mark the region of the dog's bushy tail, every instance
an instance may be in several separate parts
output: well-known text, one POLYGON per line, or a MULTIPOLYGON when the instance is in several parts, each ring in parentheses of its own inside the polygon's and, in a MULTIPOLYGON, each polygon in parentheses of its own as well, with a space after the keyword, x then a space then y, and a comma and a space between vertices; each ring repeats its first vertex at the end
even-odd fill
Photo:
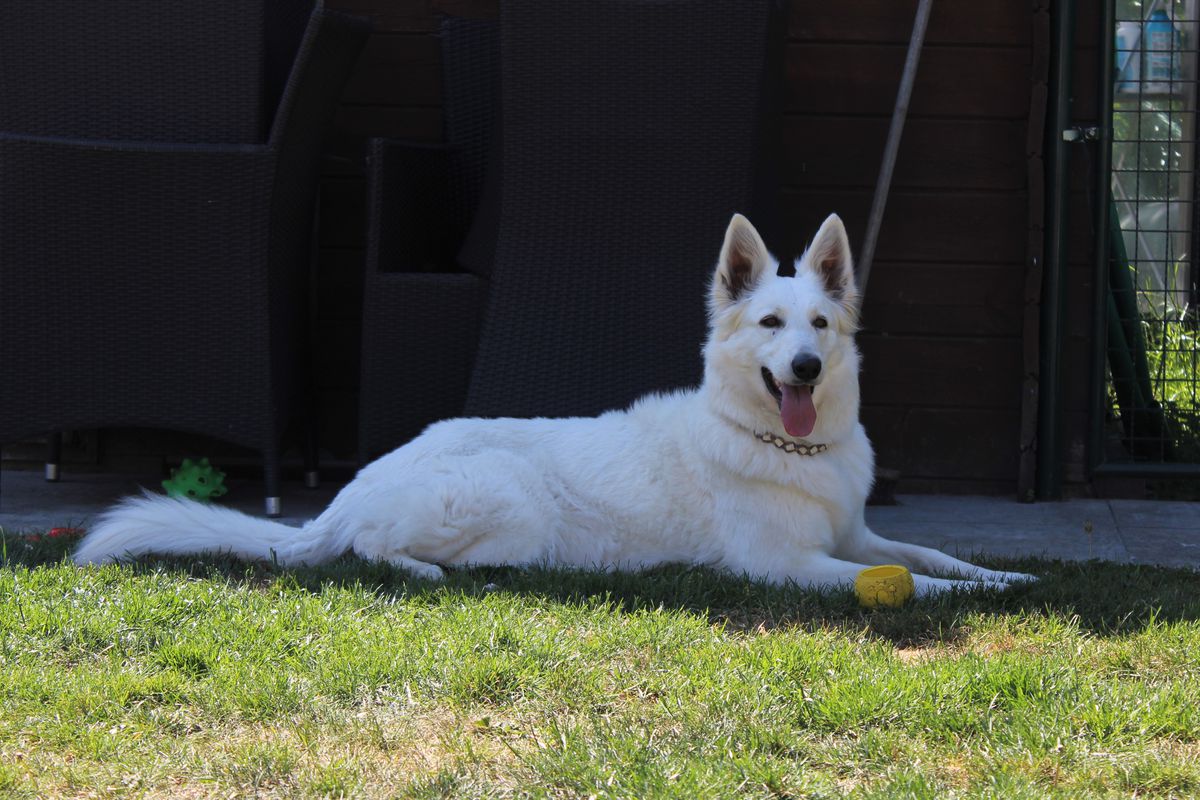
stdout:
POLYGON ((188 555, 206 553, 226 553, 241 559, 273 561, 283 566, 314 565, 330 561, 348 548, 314 521, 298 528, 244 514, 235 510, 186 499, 147 494, 127 498, 101 516, 71 556, 76 564, 107 563, 129 559, 150 553, 162 555, 188 555))

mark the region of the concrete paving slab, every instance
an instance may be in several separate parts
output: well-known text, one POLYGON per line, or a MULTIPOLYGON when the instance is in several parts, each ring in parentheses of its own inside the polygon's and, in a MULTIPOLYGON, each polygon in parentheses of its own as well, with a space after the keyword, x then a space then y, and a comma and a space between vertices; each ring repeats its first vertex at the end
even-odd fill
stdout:
POLYGON ((1122 527, 1142 527, 1192 529, 1200 537, 1200 503, 1195 502, 1135 500, 1111 501, 1115 518, 1122 527))
POLYGON ((1133 561, 1140 563, 1176 567, 1194 567, 1200 564, 1200 532, 1195 528, 1167 528, 1140 527, 1129 530, 1125 535, 1125 545, 1129 552, 1133 561))
MULTIPOLYGON (((139 493, 143 487, 161 491, 161 475, 126 475, 67 473, 57 482, 46 482, 39 471, 5 470, 0 474, 0 528, 14 532, 44 531, 54 527, 85 527, 104 510, 122 497, 139 493)), ((299 482, 285 481, 283 486, 282 515, 278 520, 291 525, 299 524, 319 514, 332 499, 341 485, 329 485, 309 490, 299 482)), ((257 515, 263 514, 263 484, 259 481, 230 477, 226 482, 228 493, 221 498, 221 504, 257 515)))
POLYGON ((929 522, 871 526, 875 532, 889 538, 935 548, 964 560, 983 554, 1010 557, 1030 556, 1064 560, 1089 560, 1128 561, 1129 554, 1115 526, 1094 527, 1090 536, 1081 529, 1052 524, 1024 525, 1006 522, 978 523, 966 521, 951 522, 929 522))
POLYGON ((873 506, 868 508, 868 518, 882 524, 905 522, 946 522, 962 520, 978 522, 1008 522, 1014 525, 1061 525, 1065 528, 1082 530, 1084 523, 1090 521, 1094 527, 1113 524, 1114 520, 1108 500, 1080 499, 1056 502, 1021 503, 1006 497, 942 495, 899 495, 895 506, 873 506))
MULTIPOLYGON (((1124 562, 1133 559, 1126 545, 1126 534, 1118 523, 1112 504, 1126 502, 1091 499, 1075 499, 1057 502, 1020 503, 1010 498, 992 497, 930 495, 901 495, 896 506, 868 507, 867 522, 880 535, 937 548, 957 557, 968 558, 981 553, 1013 557, 1030 556, 1083 561, 1097 559, 1124 562)), ((1200 553, 1195 561, 1200 565, 1200 553)))

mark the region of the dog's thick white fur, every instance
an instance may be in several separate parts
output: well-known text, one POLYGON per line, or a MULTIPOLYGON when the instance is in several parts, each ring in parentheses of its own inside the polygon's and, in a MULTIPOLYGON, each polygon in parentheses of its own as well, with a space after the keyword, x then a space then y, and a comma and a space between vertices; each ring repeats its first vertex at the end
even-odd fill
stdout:
POLYGON ((864 504, 873 480, 873 452, 859 420, 859 357, 854 341, 858 300, 843 222, 834 214, 825 221, 791 277, 782 276, 750 221, 736 215, 729 225, 709 294, 710 332, 704 349, 705 373, 700 388, 644 397, 629 408, 588 419, 457 419, 434 424, 416 439, 365 467, 320 516, 300 529, 202 504, 150 495, 127 499, 106 514, 73 554, 76 563, 107 562, 147 553, 184 554, 219 551, 250 559, 273 559, 284 565, 319 564, 351 550, 367 559, 381 559, 425 578, 441 578, 443 564, 565 565, 606 569, 638 569, 671 562, 702 564, 774 582, 819 587, 849 584, 865 565, 900 563, 912 569, 918 595, 956 587, 1001 586, 1030 576, 982 569, 932 549, 883 539, 865 526, 864 504), (826 446, 814 455, 789 452, 761 434, 786 442, 826 446), (922 573, 947 573, 959 579, 932 577, 922 573))

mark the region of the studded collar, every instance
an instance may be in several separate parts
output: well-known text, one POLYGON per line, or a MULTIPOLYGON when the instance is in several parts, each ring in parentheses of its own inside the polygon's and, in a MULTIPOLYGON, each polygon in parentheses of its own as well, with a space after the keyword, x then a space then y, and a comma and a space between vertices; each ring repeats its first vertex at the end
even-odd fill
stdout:
POLYGON ((773 445, 784 452, 805 456, 814 456, 827 451, 829 446, 823 443, 815 444, 804 444, 791 441, 772 433, 760 433, 754 430, 753 435, 759 440, 773 445))

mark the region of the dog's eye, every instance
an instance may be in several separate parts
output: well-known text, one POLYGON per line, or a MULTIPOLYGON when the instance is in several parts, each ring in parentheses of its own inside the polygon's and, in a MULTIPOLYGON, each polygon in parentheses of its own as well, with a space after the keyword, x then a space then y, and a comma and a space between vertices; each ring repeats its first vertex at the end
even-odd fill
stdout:
POLYGON ((813 327, 820 329, 825 329, 828 325, 826 318, 819 316, 812 321, 813 327))
POLYGON ((777 328, 782 327, 783 323, 776 315, 767 315, 760 320, 760 325, 767 328, 777 328))

